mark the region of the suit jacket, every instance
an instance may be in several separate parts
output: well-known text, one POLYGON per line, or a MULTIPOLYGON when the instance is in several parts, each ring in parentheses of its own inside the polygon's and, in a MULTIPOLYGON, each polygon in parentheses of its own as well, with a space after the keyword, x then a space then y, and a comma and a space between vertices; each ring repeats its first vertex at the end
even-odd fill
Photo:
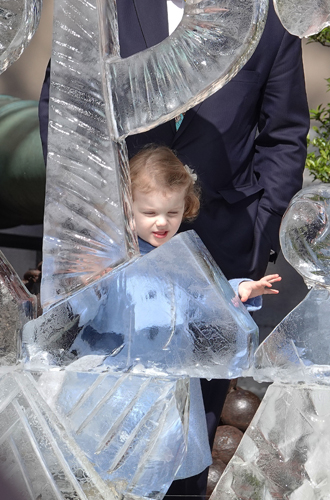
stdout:
MULTIPOLYGON (((173 120, 145 133, 126 138, 130 157, 144 145, 150 143, 165 144, 176 151, 180 158, 197 172, 202 189, 202 204, 200 213, 194 224, 182 224, 182 229, 195 229, 228 279, 244 276, 252 278, 260 278, 266 269, 271 249, 278 253, 279 245, 278 233, 281 218, 292 196, 301 188, 306 152, 306 136, 309 126, 309 116, 305 90, 300 40, 286 32, 280 23, 271 3, 265 30, 256 51, 236 77, 218 92, 187 112, 177 133, 173 120)), ((117 0, 121 56, 126 57, 158 43, 168 36, 166 0, 117 0)), ((44 145, 47 139, 49 72, 42 91, 40 106, 41 132, 44 145)))

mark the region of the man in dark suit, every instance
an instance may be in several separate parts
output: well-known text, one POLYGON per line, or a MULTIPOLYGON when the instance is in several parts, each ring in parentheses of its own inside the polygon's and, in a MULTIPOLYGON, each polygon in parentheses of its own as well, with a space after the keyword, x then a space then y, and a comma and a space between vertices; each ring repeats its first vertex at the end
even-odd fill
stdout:
MULTIPOLYGON (((306 152, 306 136, 309 126, 309 117, 304 83, 300 40, 286 32, 278 20, 271 3, 266 26, 260 42, 254 54, 234 79, 218 92, 187 112, 178 131, 173 120, 145 133, 126 138, 130 157, 144 145, 150 143, 165 144, 176 151, 180 158, 197 172, 202 188, 202 205, 199 217, 194 223, 181 229, 195 229, 228 279, 242 276, 258 280, 264 273, 270 258, 274 260, 279 250, 278 232, 281 218, 292 196, 301 188, 306 152)), ((121 56, 127 57, 158 43, 168 36, 167 0, 117 0, 121 56)), ((215 380, 210 382, 202 381, 202 387, 211 445, 213 440, 228 385, 227 381, 215 380)), ((174 482, 168 495, 204 495, 207 472, 199 476, 174 482)), ((46 79, 41 98, 41 133, 46 143, 48 90, 46 79)))

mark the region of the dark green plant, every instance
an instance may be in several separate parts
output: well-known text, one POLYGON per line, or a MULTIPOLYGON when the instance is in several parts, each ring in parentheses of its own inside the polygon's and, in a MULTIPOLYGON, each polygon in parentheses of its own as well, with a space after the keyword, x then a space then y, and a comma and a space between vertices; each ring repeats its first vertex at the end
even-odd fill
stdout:
MULTIPOLYGON (((326 183, 330 183, 330 102, 326 105, 321 104, 315 109, 310 110, 310 118, 317 123, 313 128, 316 136, 312 139, 308 136, 308 145, 314 149, 307 154, 306 167, 314 178, 326 183)), ((324 46, 330 47, 330 28, 329 26, 316 35, 309 37, 309 42, 316 42, 320 43, 324 46)), ((330 78, 328 78, 327 82, 328 92, 330 89, 330 78)))
POLYGON ((330 47, 330 27, 326 27, 319 33, 315 35, 310 36, 307 43, 317 42, 323 45, 323 46, 330 47))

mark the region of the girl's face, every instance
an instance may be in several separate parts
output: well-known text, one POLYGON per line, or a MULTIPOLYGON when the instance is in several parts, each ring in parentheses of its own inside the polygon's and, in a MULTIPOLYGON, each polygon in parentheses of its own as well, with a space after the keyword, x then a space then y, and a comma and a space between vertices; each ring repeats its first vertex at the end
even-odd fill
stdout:
POLYGON ((147 193, 134 189, 133 194, 133 211, 135 219, 137 233, 139 237, 156 247, 160 246, 171 239, 177 232, 181 223, 185 206, 185 188, 174 190, 153 190, 147 193))

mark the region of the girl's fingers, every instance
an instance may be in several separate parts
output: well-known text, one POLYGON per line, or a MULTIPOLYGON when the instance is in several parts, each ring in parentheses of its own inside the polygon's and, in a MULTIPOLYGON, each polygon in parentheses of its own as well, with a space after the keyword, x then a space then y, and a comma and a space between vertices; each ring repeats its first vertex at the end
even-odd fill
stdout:
POLYGON ((267 282, 272 283, 281 281, 283 279, 278 275, 269 275, 271 276, 267 276, 264 278, 267 282))

